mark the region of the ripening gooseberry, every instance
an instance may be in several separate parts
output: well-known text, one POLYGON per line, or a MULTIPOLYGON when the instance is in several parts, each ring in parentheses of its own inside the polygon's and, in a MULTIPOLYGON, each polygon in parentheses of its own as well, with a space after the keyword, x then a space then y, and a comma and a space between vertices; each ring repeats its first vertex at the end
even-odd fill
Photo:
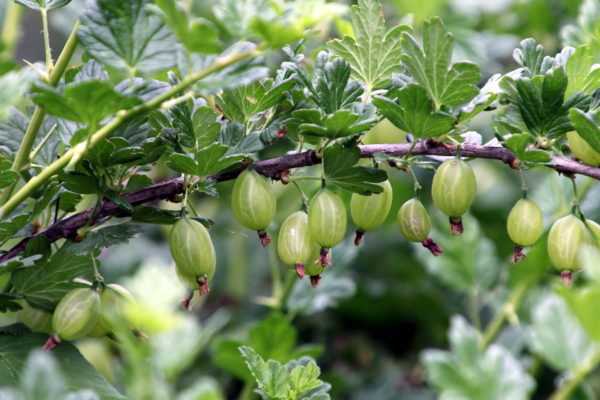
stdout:
POLYGON ((600 166, 600 153, 595 150, 590 146, 588 142, 583 139, 577 132, 571 131, 566 134, 569 146, 574 156, 586 164, 593 166, 600 166))
POLYGON ((509 213, 507 220, 507 231, 510 238, 516 245, 513 253, 512 260, 515 264, 524 258, 523 247, 534 245, 543 233, 544 228, 542 211, 536 203, 528 199, 519 199, 509 213))
POLYGON ((475 175, 470 165, 466 162, 457 158, 453 158, 444 162, 439 166, 434 175, 432 185, 432 198, 436 207, 449 216, 452 234, 458 235, 462 234, 463 230, 461 216, 466 213, 473 201, 476 194, 477 187, 475 175))
POLYGON ((176 271, 181 280, 193 289, 199 289, 201 294, 207 294, 209 290, 209 284, 215 272, 216 262, 215 250, 210 235, 205 227, 199 222, 189 218, 180 218, 173 226, 169 235, 169 247, 176 266, 176 271))
POLYGON ((51 334, 52 332, 52 314, 46 311, 32 307, 26 301, 20 304, 22 308, 16 313, 17 320, 25 325, 33 332, 51 334))
POLYGON ((95 288, 78 288, 70 291, 62 298, 56 307, 52 319, 52 325, 55 335, 48 340, 44 346, 45 349, 51 349, 57 345, 61 339, 70 341, 82 338, 86 336, 93 331, 98 321, 101 307, 100 296, 95 288))
POLYGON ((328 189, 321 189, 311 200, 309 206, 308 214, 310 233, 314 241, 321 247, 320 258, 321 265, 325 266, 329 264, 329 250, 343 240, 346 232, 347 224, 347 213, 342 199, 335 193, 328 189))
POLYGON ((306 265, 313 263, 316 258, 313 258, 318 251, 319 247, 311 238, 308 222, 308 215, 302 211, 297 211, 286 218, 281 225, 278 236, 277 245, 277 249, 279 257, 285 264, 294 265, 299 278, 303 278, 306 271, 306 265))
POLYGON ((408 240, 414 242, 419 242, 435 256, 442 254, 442 249, 428 236, 431 229, 431 222, 430 217, 426 209, 418 199, 412 198, 404 203, 399 210, 397 216, 397 221, 402 235, 408 240))
POLYGON ((101 309, 98 322, 95 327, 90 336, 99 337, 108 334, 111 330, 111 318, 115 317, 124 318, 124 311, 127 305, 135 302, 133 295, 128 290, 122 286, 117 284, 112 283, 105 286, 100 296, 101 302, 101 309))
POLYGON ((387 180, 379 184, 383 189, 383 192, 369 195, 362 195, 354 192, 351 198, 350 208, 352 219, 357 228, 355 240, 355 245, 359 245, 365 232, 370 231, 375 229, 385 222, 391 208, 393 199, 393 191, 390 182, 387 180))
POLYGON ((580 251, 583 245, 590 242, 591 236, 585 225, 580 219, 573 215, 568 215, 555 221, 550 230, 548 237, 547 249, 551 261, 555 268, 561 271, 561 276, 566 284, 570 283, 572 272, 580 269, 580 262, 579 257, 580 251))
POLYGON ((238 222, 247 228, 257 231, 262 245, 266 246, 270 243, 271 239, 265 231, 270 224, 276 212, 276 200, 272 192, 266 179, 253 170, 247 169, 238 176, 234 184, 232 196, 232 209, 234 216, 238 222))

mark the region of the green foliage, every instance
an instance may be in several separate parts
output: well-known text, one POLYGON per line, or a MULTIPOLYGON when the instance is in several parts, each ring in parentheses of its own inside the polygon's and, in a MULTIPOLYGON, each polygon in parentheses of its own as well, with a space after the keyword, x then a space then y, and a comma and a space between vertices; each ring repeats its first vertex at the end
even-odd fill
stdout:
POLYGON ((73 345, 67 344, 57 349, 52 354, 39 350, 45 339, 44 335, 28 334, 17 336, 3 333, 0 337, 0 364, 6 373, 0 375, 0 387, 12 387, 12 393, 7 394, 7 399, 57 399, 62 398, 112 400, 125 400, 123 396, 103 378, 85 360, 73 345))
POLYGON ((87 52, 98 61, 106 65, 132 75, 137 73, 149 74, 167 69, 173 66, 176 58, 176 48, 174 38, 161 20, 159 16, 150 14, 147 10, 148 0, 135 0, 128 2, 127 7, 123 7, 121 2, 112 0, 94 0, 90 5, 83 16, 79 37, 87 52))
POLYGON ((535 386, 532 378, 509 351, 499 346, 493 346, 486 350, 480 350, 480 338, 476 330, 472 327, 461 317, 453 317, 449 334, 450 351, 428 350, 423 355, 423 360, 429 380, 437 387, 444 398, 495 399, 527 399, 535 386))
POLYGON ((452 55, 454 39, 446 29, 440 19, 437 18, 424 22, 422 45, 418 44, 415 38, 409 33, 405 32, 402 36, 402 47, 404 51, 402 61, 411 77, 426 90, 429 96, 434 102, 436 110, 444 105, 450 107, 456 106, 466 103, 474 97, 479 91, 476 85, 480 79, 479 67, 475 64, 466 62, 452 63, 452 55))
POLYGON ((346 190, 360 194, 381 193, 383 189, 377 183, 383 182, 387 179, 387 175, 383 170, 361 166, 356 166, 360 158, 360 153, 359 149, 353 146, 345 146, 340 144, 336 144, 327 148, 323 156, 323 167, 327 183, 336 185, 346 190))
POLYGON ((243 345, 239 350, 243 356, 247 366, 258 385, 257 393, 264 399, 282 399, 286 400, 319 399, 326 400, 331 398, 327 393, 330 389, 330 385, 323 382, 319 378, 321 372, 315 361, 307 357, 290 361, 284 365, 277 361, 271 359, 266 361, 253 349, 243 345))
POLYGON ((392 78, 392 74, 401 70, 401 45, 402 33, 411 29, 405 25, 399 25, 388 30, 386 26, 382 8, 380 3, 374 0, 359 0, 358 5, 352 6, 352 19, 353 37, 347 36, 342 39, 335 39, 329 43, 329 47, 340 57, 346 60, 352 68, 354 77, 364 83, 369 93, 374 90, 387 86, 392 78))

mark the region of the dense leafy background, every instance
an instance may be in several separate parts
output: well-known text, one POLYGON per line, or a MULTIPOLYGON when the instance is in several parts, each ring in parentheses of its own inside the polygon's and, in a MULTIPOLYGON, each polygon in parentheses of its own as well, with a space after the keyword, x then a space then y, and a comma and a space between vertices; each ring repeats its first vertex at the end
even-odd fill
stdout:
MULTIPOLYGON (((496 162, 475 161, 480 190, 462 237, 448 237, 445 217, 431 209, 444 257, 437 258, 401 239, 393 220, 401 203, 412 196, 412 180, 399 171, 389 173, 395 192, 390 220, 382 229, 368 234, 362 247, 355 249, 350 237, 334 251, 334 266, 313 291, 306 280, 293 284, 286 304, 273 307, 274 299, 285 287, 272 287, 272 278, 286 275, 272 248, 261 249, 253 232, 244 231, 233 219, 229 209, 231 183, 204 183, 195 201, 198 212, 215 223, 211 231, 219 258, 212 294, 187 315, 177 307, 185 292, 175 278, 165 238, 166 228, 152 225, 111 226, 91 232, 82 243, 68 245, 48 259, 21 259, 26 268, 14 273, 14 291, 41 308, 50 308, 73 285, 70 278, 91 273, 90 260, 85 254, 103 248, 99 266, 106 280, 124 282, 141 301, 130 317, 152 336, 142 342, 125 330, 116 333, 120 346, 94 339, 77 344, 79 349, 105 378, 92 370, 71 345, 61 346, 56 358, 30 351, 44 340, 36 335, 17 339, 13 330, 0 335, 0 385, 12 386, 6 398, 43 398, 56 399, 85 387, 104 399, 120 399, 119 391, 134 399, 234 399, 246 386, 277 399, 292 390, 319 400, 327 391, 335 399, 498 399, 547 398, 562 375, 595 351, 600 333, 594 321, 597 303, 583 302, 573 293, 555 288, 556 280, 541 242, 522 265, 510 268, 508 260, 512 247, 504 228, 506 214, 521 192, 517 174, 496 162), (502 311, 503 303, 525 290, 518 314, 511 313, 496 342, 482 351, 479 330, 502 311), (52 285, 34 278, 43 275, 52 285), (217 190, 219 198, 207 196, 217 190)), ((58 88, 34 85, 32 100, 52 113, 40 131, 52 150, 36 155, 35 170, 52 162, 54 152, 83 141, 106 116, 152 97, 182 78, 164 72, 176 66, 183 73, 209 64, 217 53, 248 47, 244 42, 227 49, 235 40, 263 40, 272 48, 301 38, 305 28, 324 18, 335 28, 323 28, 306 41, 304 50, 318 74, 308 71, 290 48, 275 79, 251 85, 277 67, 279 59, 248 63, 222 71, 194 88, 205 95, 236 87, 214 98, 228 120, 224 129, 215 124, 216 114, 201 100, 182 102, 168 111, 128 122, 115 138, 94 149, 89 167, 61 175, 37 198, 31 215, 18 210, 9 220, 0 222, 0 243, 30 232, 29 217, 49 221, 48 207, 59 199, 63 212, 71 212, 81 196, 102 192, 126 209, 118 194, 148 185, 147 176, 134 174, 124 188, 115 183, 130 163, 152 163, 166 140, 172 153, 163 164, 174 171, 208 176, 257 152, 262 159, 293 148, 292 141, 274 139, 284 123, 310 138, 335 138, 363 131, 374 125, 374 109, 357 106, 369 95, 386 118, 421 138, 467 121, 486 141, 493 138, 491 114, 472 116, 495 100, 478 89, 489 77, 521 67, 539 78, 518 80, 494 123, 506 132, 560 135, 573 126, 598 149, 596 111, 567 110, 582 99, 572 96, 598 86, 599 76, 589 70, 599 59, 600 1, 492 1, 402 0, 384 1, 386 29, 377 10, 365 10, 354 36, 328 43, 335 55, 360 55, 355 62, 341 63, 322 53, 328 40, 350 32, 347 5, 306 1, 306 10, 283 13, 288 20, 275 16, 266 1, 192 1, 194 18, 189 18, 174 1, 131 1, 125 13, 117 1, 97 0, 88 8, 83 1, 19 1, 28 7, 52 9, 53 47, 59 49, 76 16, 85 11, 80 39, 93 60, 66 75, 67 82, 58 88), (545 55, 553 55, 565 45, 587 45, 569 59, 564 77, 544 70, 538 43, 545 45, 545 55), (377 90, 391 83, 403 36, 409 84, 382 96, 377 90), (292 71, 307 86, 304 102, 283 101, 283 93, 292 89, 292 71), (441 38, 437 46, 421 50, 417 33, 426 27, 441 38), (150 134, 158 129, 179 134, 158 139, 150 134), (440 16, 455 39, 447 37, 434 17, 440 16), (390 29, 391 25, 413 20, 417 34, 405 26, 390 29), (440 68, 445 73, 423 73, 422 64, 440 68), (564 105, 544 89, 566 94, 564 105), (204 54, 184 53, 174 45, 178 41, 188 50, 204 54), (267 118, 278 106, 282 120, 267 118), (371 48, 360 47, 365 38, 373 38, 371 48), (454 43, 456 63, 446 54, 454 43), (460 90, 447 89, 459 76, 460 90), (366 93, 352 78, 367 82, 366 93), (518 109, 539 102, 543 108, 518 109), (517 61, 512 58, 513 49, 520 46, 517 61), (538 42, 519 42, 530 36, 538 42), (96 179, 99 170, 111 172, 96 179)), ((0 75, 0 154, 14 154, 31 109, 8 114, 15 98, 27 92, 36 77, 26 70, 0 75)), ((328 149, 324 173, 334 185, 358 192, 373 190, 381 172, 355 163, 356 154, 340 145, 328 149)), ((570 209, 569 180, 547 170, 528 173, 531 197, 541 204, 547 224, 570 209)), ((24 10, 23 36, 16 49, 16 60, 43 61, 37 13, 24 10)), ((578 178, 582 207, 589 218, 600 219, 599 186, 589 178, 578 178)), ((272 230, 302 203, 294 188, 275 183, 279 209, 272 230)), ((523 160, 542 163, 549 156, 543 151, 524 151, 530 137, 514 135, 508 145, 523 160)), ((577 399, 593 399, 600 395, 595 373, 576 393, 577 399)), ((172 221, 173 214, 136 210, 138 220, 172 221)), ((0 162, 0 189, 14 179, 4 161, 0 162)), ((432 172, 420 169, 419 175, 426 199, 432 172)), ((13 68, 13 60, 1 58, 0 73, 13 68)), ((371 142, 399 141, 398 137, 373 136, 371 142)), ((93 393, 71 393, 73 399, 92 399, 93 393)), ((3 310, 13 299, 0 298, 3 310)), ((318 186, 302 183, 309 193, 318 186)), ((6 326, 15 321, 5 314, 6 326)), ((166 172, 153 171, 155 179, 166 172)))

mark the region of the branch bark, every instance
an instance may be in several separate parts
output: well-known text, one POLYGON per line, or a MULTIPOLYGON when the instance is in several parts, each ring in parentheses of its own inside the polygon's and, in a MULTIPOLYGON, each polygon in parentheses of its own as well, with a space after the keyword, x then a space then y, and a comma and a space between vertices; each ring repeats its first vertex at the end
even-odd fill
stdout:
MULTIPOLYGON (((63 219, 35 235, 25 238, 10 250, 0 256, 0 263, 5 262, 14 258, 24 251, 28 242, 35 237, 43 236, 52 243, 63 238, 75 238, 79 229, 89 224, 92 217, 92 208, 85 211, 63 219)), ((411 144, 396 144, 366 145, 360 146, 361 156, 366 158, 371 157, 378 153, 382 153, 392 156, 404 156, 409 152, 414 155, 431 156, 452 156, 456 154, 457 148, 453 145, 433 144, 429 142, 420 142, 410 152, 411 144)), ((321 159, 313 149, 299 153, 295 153, 256 162, 253 167, 263 175, 272 179, 279 180, 283 174, 292 169, 315 165, 320 163, 321 159)), ((185 190, 182 178, 172 178, 124 196, 132 206, 136 206, 161 200, 173 198, 185 190)), ((518 160, 513 153, 502 147, 463 144, 461 148, 461 154, 466 157, 500 160, 515 169, 518 165, 518 160)), ((600 180, 600 168, 588 166, 564 157, 554 157, 546 166, 567 175, 581 174, 600 180)), ((123 214, 123 210, 109 200, 104 200, 100 208, 94 217, 94 221, 101 221, 112 216, 123 214)), ((249 165, 242 165, 237 168, 208 178, 218 182, 234 179, 249 165)))

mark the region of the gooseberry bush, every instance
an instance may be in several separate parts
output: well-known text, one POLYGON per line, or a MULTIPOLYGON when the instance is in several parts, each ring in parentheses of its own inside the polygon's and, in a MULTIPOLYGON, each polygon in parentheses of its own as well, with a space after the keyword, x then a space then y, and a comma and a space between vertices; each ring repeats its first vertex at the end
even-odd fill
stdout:
POLYGON ((466 399, 595 398, 592 374, 600 360, 600 329, 596 309, 600 296, 600 226, 595 222, 600 164, 600 57, 596 27, 600 26, 600 2, 585 0, 577 24, 564 28, 564 46, 554 56, 533 38, 522 39, 513 53, 514 67, 489 75, 475 62, 461 60, 465 50, 439 16, 391 24, 378 0, 360 0, 352 6, 318 0, 291 1, 63 0, 10 0, 2 5, 4 25, 0 50, 0 253, 0 399, 240 399, 419 398, 466 399), (359 312, 380 326, 374 337, 401 347, 407 336, 393 318, 396 312, 448 334, 417 345, 419 354, 406 374, 386 367, 392 360, 373 361, 368 351, 359 354, 353 368, 337 370, 333 353, 360 349, 361 344, 326 340, 323 346, 304 343, 311 328, 325 336, 332 325, 324 310, 338 307, 349 322, 359 312), (44 63, 21 63, 13 57, 20 19, 27 8, 41 23, 44 63), (169 270, 142 265, 137 271, 112 271, 110 266, 124 268, 136 251, 147 257, 168 246, 169 270), (55 16, 74 21, 62 50, 53 49, 50 25, 55 16), (477 198, 508 203, 486 218, 477 198), (394 299, 379 294, 382 284, 401 288, 394 299), (347 270, 360 257, 367 267, 353 276, 347 270), (378 283, 373 280, 382 268, 397 270, 378 283), (129 274, 129 284, 116 282, 129 274))

